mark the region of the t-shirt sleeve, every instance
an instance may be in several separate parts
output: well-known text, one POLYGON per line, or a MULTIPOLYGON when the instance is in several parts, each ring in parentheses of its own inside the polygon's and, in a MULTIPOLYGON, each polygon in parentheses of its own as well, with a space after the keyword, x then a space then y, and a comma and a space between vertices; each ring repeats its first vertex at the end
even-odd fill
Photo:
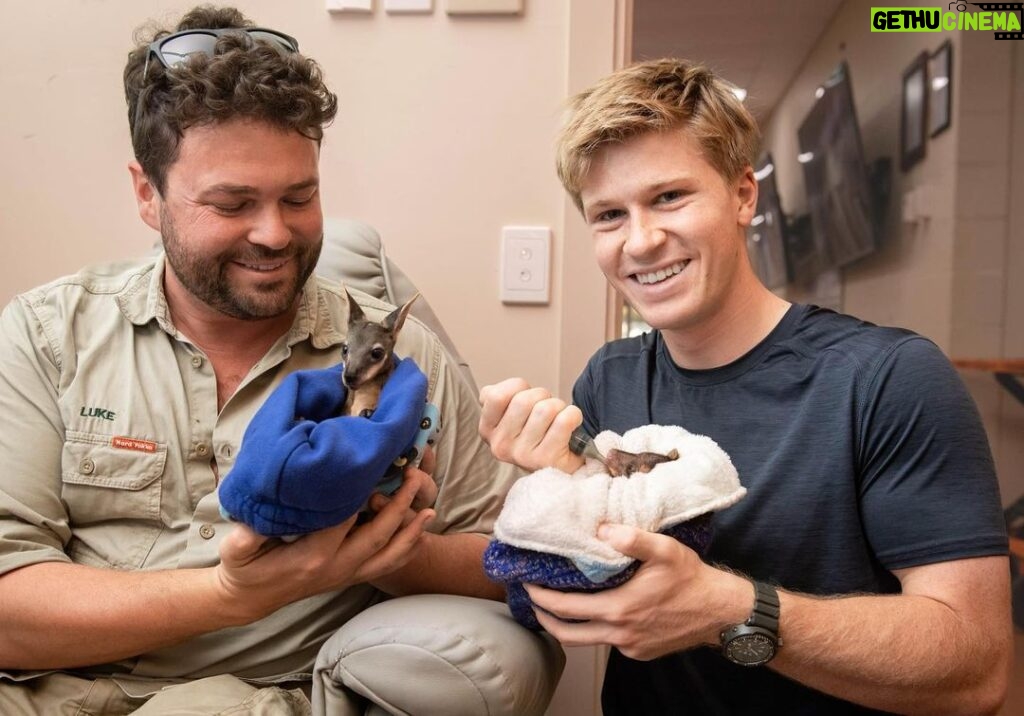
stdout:
POLYGON ((876 362, 877 368, 866 377, 858 439, 861 505, 866 535, 882 565, 891 570, 954 559, 1007 554, 1007 539, 993 462, 984 429, 973 401, 952 365, 932 342, 917 336, 900 341, 876 362))

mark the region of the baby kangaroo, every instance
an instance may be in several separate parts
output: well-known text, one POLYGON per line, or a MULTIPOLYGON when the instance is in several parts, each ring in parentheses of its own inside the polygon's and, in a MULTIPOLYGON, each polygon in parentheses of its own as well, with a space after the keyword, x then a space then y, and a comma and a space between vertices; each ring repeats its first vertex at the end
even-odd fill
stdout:
POLYGON ((648 452, 633 453, 611 448, 605 456, 605 464, 608 474, 613 477, 630 476, 635 473, 648 473, 658 464, 679 459, 679 452, 674 448, 667 454, 648 452))
POLYGON ((347 397, 342 411, 344 415, 360 415, 368 418, 377 406, 381 390, 393 369, 392 353, 398 336, 413 302, 419 297, 419 292, 402 306, 394 310, 379 323, 367 319, 364 313, 346 289, 349 306, 348 335, 341 348, 344 365, 342 381, 347 390, 347 397))

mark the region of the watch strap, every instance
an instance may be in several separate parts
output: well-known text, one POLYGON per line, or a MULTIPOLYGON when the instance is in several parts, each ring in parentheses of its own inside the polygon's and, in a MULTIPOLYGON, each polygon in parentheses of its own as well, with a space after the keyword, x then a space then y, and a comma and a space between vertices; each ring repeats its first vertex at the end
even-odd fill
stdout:
POLYGON ((777 637, 779 624, 780 604, 777 590, 771 585, 758 581, 754 581, 755 598, 752 613, 745 623, 751 626, 755 626, 769 630, 777 637))

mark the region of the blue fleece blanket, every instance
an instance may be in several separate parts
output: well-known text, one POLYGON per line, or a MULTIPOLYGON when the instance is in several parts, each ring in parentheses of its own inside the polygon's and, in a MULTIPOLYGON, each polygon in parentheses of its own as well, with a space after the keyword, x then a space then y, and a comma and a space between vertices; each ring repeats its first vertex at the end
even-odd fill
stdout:
POLYGON ((395 460, 407 454, 419 433, 427 391, 427 379, 412 359, 400 360, 381 392, 379 404, 371 417, 338 416, 346 397, 340 364, 329 369, 298 371, 287 376, 255 414, 244 435, 236 463, 219 487, 221 510, 227 517, 245 523, 266 537, 299 535, 337 525, 359 511, 389 472, 395 460))

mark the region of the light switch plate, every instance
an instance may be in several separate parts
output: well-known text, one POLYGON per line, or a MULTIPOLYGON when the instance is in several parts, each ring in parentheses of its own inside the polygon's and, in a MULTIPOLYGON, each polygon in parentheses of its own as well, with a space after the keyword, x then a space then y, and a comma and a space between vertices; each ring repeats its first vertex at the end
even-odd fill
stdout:
POLYGON ((512 304, 549 304, 550 283, 549 273, 551 230, 547 227, 525 227, 510 226, 502 228, 500 282, 500 297, 503 303, 512 304))
POLYGON ((387 13, 431 13, 433 9, 433 0, 384 0, 384 8, 387 13))
POLYGON ((331 12, 372 12, 373 6, 373 0, 326 0, 326 9, 331 12))
POLYGON ((476 14, 520 14, 523 9, 523 0, 447 0, 446 10, 449 15, 476 14))

